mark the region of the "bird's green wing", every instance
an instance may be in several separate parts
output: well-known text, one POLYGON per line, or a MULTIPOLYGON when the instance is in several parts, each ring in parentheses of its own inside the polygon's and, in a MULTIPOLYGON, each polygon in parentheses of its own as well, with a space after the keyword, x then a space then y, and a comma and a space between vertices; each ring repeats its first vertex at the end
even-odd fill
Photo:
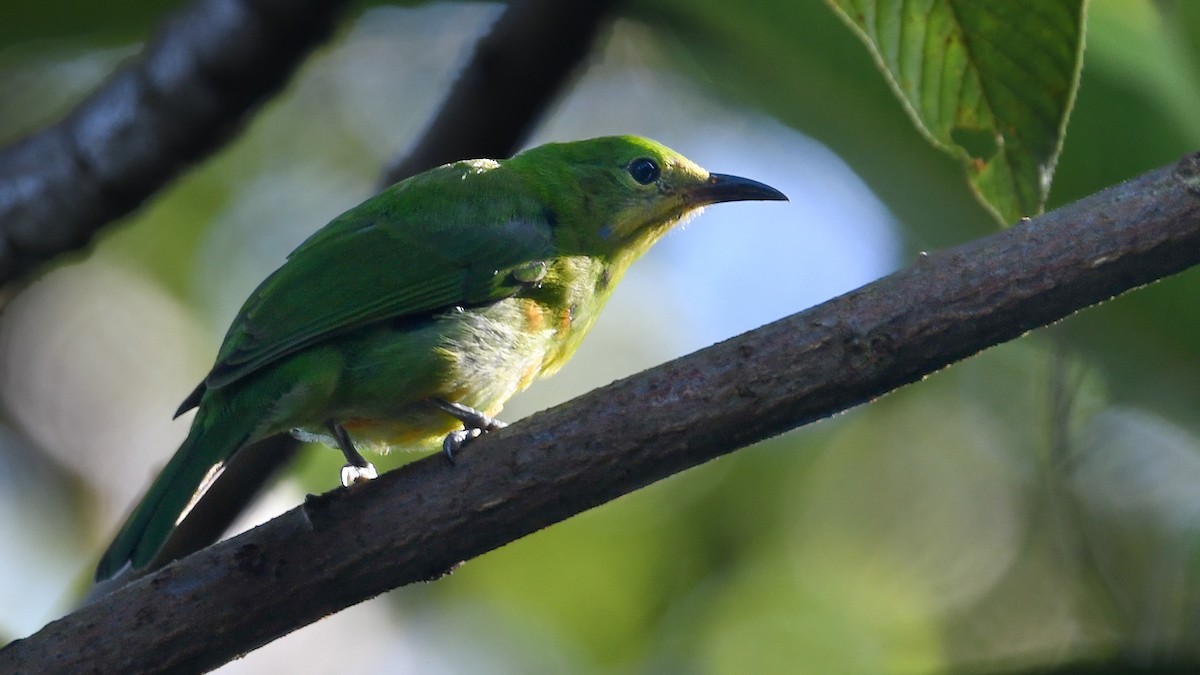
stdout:
POLYGON ((536 199, 521 196, 499 170, 484 172, 463 171, 461 162, 422 176, 420 182, 403 182, 339 217, 297 248, 282 267, 265 280, 246 302, 227 334, 215 366, 199 390, 223 386, 276 360, 325 339, 378 321, 425 317, 449 307, 486 304, 517 293, 523 285, 511 274, 516 267, 551 255, 553 219, 536 199))

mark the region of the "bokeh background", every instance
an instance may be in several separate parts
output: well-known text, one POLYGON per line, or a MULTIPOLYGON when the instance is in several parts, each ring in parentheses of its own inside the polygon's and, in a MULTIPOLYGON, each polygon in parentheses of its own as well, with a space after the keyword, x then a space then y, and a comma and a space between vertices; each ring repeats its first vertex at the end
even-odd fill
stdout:
MULTIPOLYGON (((224 672, 654 673, 1018 671, 1118 658, 1132 664, 1197 663, 1200 625, 1200 274, 1193 270, 998 347, 878 401, 686 472, 485 555, 438 582, 402 589, 321 621, 225 667, 224 672)), ((237 139, 78 254, 60 261, 6 301, 0 328, 0 645, 65 613, 118 523, 187 431, 171 413, 210 364, 225 328, 247 293, 312 231, 371 193, 382 168, 421 133, 500 4, 362 4, 237 139)), ((509 421, 632 373, 811 306, 904 266, 919 253, 987 235, 997 226, 970 195, 957 163, 932 149, 912 126, 860 41, 817 0, 632 0, 576 80, 538 126, 528 145, 615 133, 653 136, 715 171, 745 175, 779 187, 792 202, 717 206, 667 238, 631 271, 577 357, 559 375, 516 398, 503 415, 509 421)), ((1090 5, 1083 77, 1051 196, 1051 209, 1200 148, 1200 4, 1188 1, 1096 0, 1090 5)), ((0 143, 56 120, 130 56, 176 2, 87 2, 0 0, 0 143)), ((313 447, 245 520, 252 525, 337 484, 338 452, 313 447)))

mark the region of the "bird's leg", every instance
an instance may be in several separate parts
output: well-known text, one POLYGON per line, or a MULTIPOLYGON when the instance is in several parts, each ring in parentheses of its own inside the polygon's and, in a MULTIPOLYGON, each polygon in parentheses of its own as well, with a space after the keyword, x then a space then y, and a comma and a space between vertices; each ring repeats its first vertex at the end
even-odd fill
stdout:
POLYGON ((449 462, 454 463, 454 453, 469 441, 475 439, 483 433, 506 427, 506 423, 467 406, 435 397, 433 404, 441 410, 462 422, 465 427, 461 430, 456 430, 447 435, 443 443, 443 451, 449 462))
POLYGON ((341 469, 341 482, 344 487, 348 487, 356 483, 372 480, 378 476, 376 468, 357 451, 344 427, 332 420, 328 420, 326 425, 346 459, 348 464, 341 469))

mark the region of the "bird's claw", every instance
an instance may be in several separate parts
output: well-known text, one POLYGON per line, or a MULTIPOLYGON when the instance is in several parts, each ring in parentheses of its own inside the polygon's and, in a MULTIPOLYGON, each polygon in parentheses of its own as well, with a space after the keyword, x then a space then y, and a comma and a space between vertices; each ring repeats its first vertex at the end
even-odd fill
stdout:
POLYGON ((435 406, 463 423, 464 428, 450 432, 446 437, 443 443, 443 451, 449 462, 454 463, 454 453, 467 443, 485 433, 508 427, 506 423, 463 404, 435 398, 431 400, 435 406))
POLYGON ((455 463, 454 455, 463 445, 483 434, 484 430, 477 428, 472 428, 468 429, 464 428, 450 432, 443 441, 443 452, 447 459, 451 463, 455 463))
POLYGON ((369 462, 363 466, 359 466, 352 464, 345 465, 341 470, 341 482, 344 487, 349 487, 357 483, 363 483, 374 479, 378 477, 377 469, 369 462))

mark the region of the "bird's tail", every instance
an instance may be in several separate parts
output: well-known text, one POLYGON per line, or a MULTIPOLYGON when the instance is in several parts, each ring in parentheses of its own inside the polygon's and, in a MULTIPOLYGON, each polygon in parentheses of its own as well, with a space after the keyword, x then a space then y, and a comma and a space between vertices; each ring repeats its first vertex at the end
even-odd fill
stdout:
POLYGON ((152 562, 177 524, 218 475, 226 460, 246 442, 253 428, 246 415, 222 416, 219 422, 208 407, 202 406, 193 422, 187 438, 150 487, 140 503, 126 521, 99 562, 96 573, 97 583, 113 578, 127 566, 137 570, 152 562))

